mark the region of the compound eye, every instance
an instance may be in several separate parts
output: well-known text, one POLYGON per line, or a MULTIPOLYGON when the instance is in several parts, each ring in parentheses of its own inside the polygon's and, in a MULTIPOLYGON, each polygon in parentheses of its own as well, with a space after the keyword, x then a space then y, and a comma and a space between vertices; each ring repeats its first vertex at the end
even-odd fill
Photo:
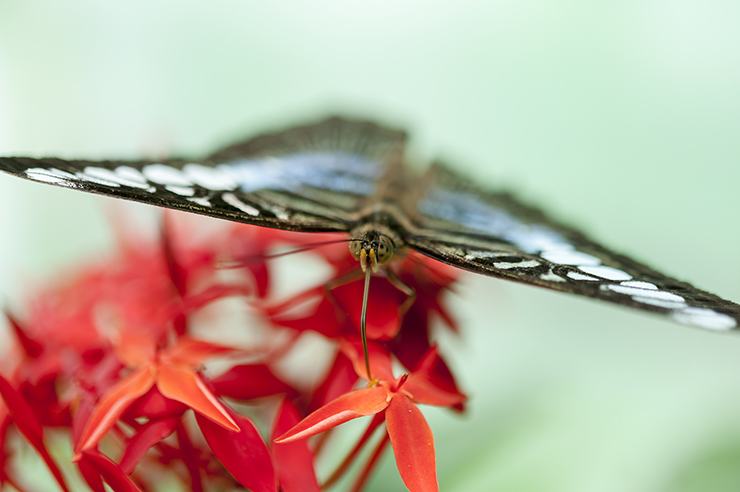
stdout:
POLYGON ((378 258, 381 263, 385 262, 390 259, 392 253, 390 248, 386 241, 381 239, 379 242, 377 249, 378 254, 378 258))

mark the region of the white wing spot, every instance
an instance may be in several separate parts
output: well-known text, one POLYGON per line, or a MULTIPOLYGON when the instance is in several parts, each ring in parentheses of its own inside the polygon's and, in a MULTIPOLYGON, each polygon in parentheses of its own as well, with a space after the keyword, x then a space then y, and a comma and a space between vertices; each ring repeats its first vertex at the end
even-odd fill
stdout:
POLYGON ((188 163, 183 168, 183 172, 188 179, 194 183, 199 185, 207 189, 215 191, 226 190, 232 190, 236 189, 238 185, 236 181, 228 174, 226 170, 209 167, 193 163, 188 163))
POLYGON ((683 324, 692 325, 707 329, 722 331, 729 330, 737 327, 737 321, 728 315, 706 308, 688 307, 672 314, 672 318, 676 321, 683 324))
POLYGON ((101 184, 112 186, 118 186, 122 185, 135 188, 142 189, 149 191, 154 191, 154 188, 149 185, 141 174, 136 172, 133 168, 127 168, 122 166, 113 171, 109 169, 105 168, 90 166, 84 168, 84 173, 87 180, 93 180, 101 184), (125 169, 129 169, 135 172, 133 174, 125 169), (130 179, 129 176, 134 176, 134 179, 130 179))
POLYGON ((657 299, 636 295, 631 297, 634 301, 638 302, 668 309, 681 309, 687 307, 687 304, 683 301, 669 301, 665 300, 657 299))
POLYGON ((144 175, 149 180, 156 183, 164 185, 185 186, 191 186, 193 183, 185 177, 183 173, 180 170, 170 166, 162 164, 151 164, 143 168, 142 171, 144 175))
POLYGON ((115 174, 128 181, 132 182, 136 182, 142 184, 147 184, 147 181, 143 174, 138 169, 128 166, 120 166, 115 169, 115 174))
POLYGON ((164 188, 173 193, 177 194, 181 196, 194 196, 194 189, 190 187, 169 185, 164 188))
POLYGON ((574 280, 583 281, 597 281, 600 280, 596 277, 595 277, 588 275, 583 274, 578 272, 571 271, 566 274, 569 278, 570 278, 574 280))
POLYGON ((467 250, 465 257, 466 260, 471 260, 492 258, 501 257, 512 256, 511 252, 492 251, 480 250, 467 250))
POLYGON ((644 289, 653 290, 657 290, 658 288, 656 285, 649 282, 641 281, 625 281, 620 283, 622 286, 639 288, 644 289))
POLYGON ((646 298, 675 302, 685 302, 684 298, 676 294, 664 291, 643 289, 632 287, 627 287, 620 285, 608 285, 603 287, 609 288, 608 289, 621 294, 646 298))
POLYGON ((564 281, 566 280, 550 271, 548 272, 540 275, 540 279, 542 280, 556 282, 566 282, 564 281))
POLYGON ((223 193, 221 197, 224 202, 241 211, 251 216, 259 216, 260 213, 259 210, 247 204, 240 200, 237 196, 232 193, 223 193))
POLYGON ((552 250, 541 253, 542 257, 551 262, 564 265, 599 265, 600 261, 599 258, 585 253, 570 249, 559 249, 557 250, 552 250))
POLYGON ((30 168, 25 170, 25 173, 28 178, 38 181, 52 184, 69 185, 69 181, 79 181, 75 175, 60 170, 55 168, 30 168))
POLYGON ((193 203, 210 208, 212 205, 208 197, 190 197, 192 198, 187 198, 187 200, 193 203))
POLYGON ((290 216, 284 208, 277 206, 273 205, 269 205, 271 206, 268 206, 269 210, 279 219, 284 220, 289 220, 290 216))
POLYGON ((618 269, 611 267, 600 265, 594 266, 582 266, 578 268, 585 273, 609 280, 620 281, 630 280, 632 276, 618 269))
POLYGON ((524 268, 534 268, 540 265, 541 263, 535 260, 527 260, 519 262, 496 262, 493 264, 495 268, 501 269, 524 268))

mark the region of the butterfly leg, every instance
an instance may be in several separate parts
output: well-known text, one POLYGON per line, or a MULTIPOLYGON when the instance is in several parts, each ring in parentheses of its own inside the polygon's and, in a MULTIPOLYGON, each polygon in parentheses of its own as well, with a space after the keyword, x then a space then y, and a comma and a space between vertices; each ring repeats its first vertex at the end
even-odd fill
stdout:
POLYGON ((363 277, 362 271, 358 268, 350 271, 342 275, 331 280, 323 285, 325 297, 332 303, 338 315, 345 317, 347 317, 332 291, 337 288, 355 281, 363 277))
POLYGON ((385 271, 387 278, 392 285, 406 296, 406 298, 399 308, 400 314, 403 319, 406 313, 412 306, 416 299, 416 291, 402 280, 394 271, 388 268, 385 271))

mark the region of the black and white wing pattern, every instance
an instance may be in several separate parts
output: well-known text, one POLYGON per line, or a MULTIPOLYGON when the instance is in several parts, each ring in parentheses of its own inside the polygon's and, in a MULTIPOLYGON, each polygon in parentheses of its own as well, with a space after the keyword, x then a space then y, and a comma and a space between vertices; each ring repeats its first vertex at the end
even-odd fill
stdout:
POLYGON ((391 166, 401 165, 406 138, 404 132, 385 128, 373 123, 333 117, 314 123, 256 137, 224 148, 203 159, 192 160, 182 159, 154 161, 94 161, 48 158, 0 157, 0 170, 32 180, 211 216, 224 219, 276 228, 309 232, 328 231, 347 231, 351 226, 351 217, 374 192, 379 181, 391 166))
POLYGON ((415 202, 413 217, 416 230, 406 238, 410 246, 429 256, 470 271, 562 291, 591 297, 639 309, 663 313, 680 323, 718 331, 737 329, 740 321, 740 305, 698 289, 687 283, 664 275, 647 266, 599 245, 575 229, 557 223, 541 211, 521 203, 509 194, 485 192, 441 165, 435 165, 427 174, 424 190, 415 202))

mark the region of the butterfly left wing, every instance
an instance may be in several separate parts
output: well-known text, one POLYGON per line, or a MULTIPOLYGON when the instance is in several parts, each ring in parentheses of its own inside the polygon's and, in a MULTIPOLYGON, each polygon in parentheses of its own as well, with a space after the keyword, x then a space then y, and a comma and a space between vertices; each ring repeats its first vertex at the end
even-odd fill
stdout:
POLYGON ((364 121, 332 117, 317 122, 259 135, 227 147, 202 159, 145 161, 93 161, 50 158, 0 157, 0 170, 31 180, 245 223, 304 232, 349 231, 354 214, 367 200, 388 168, 400 165, 406 136, 403 132, 364 121))
POLYGON ((595 298, 639 309, 666 314, 677 322, 712 330, 733 330, 740 324, 740 305, 694 287, 688 283, 674 279, 628 257, 605 248, 578 231, 553 220, 540 210, 522 203, 508 194, 487 192, 442 166, 437 164, 427 174, 425 183, 408 212, 415 226, 406 239, 413 248, 436 259, 474 272, 595 298))

